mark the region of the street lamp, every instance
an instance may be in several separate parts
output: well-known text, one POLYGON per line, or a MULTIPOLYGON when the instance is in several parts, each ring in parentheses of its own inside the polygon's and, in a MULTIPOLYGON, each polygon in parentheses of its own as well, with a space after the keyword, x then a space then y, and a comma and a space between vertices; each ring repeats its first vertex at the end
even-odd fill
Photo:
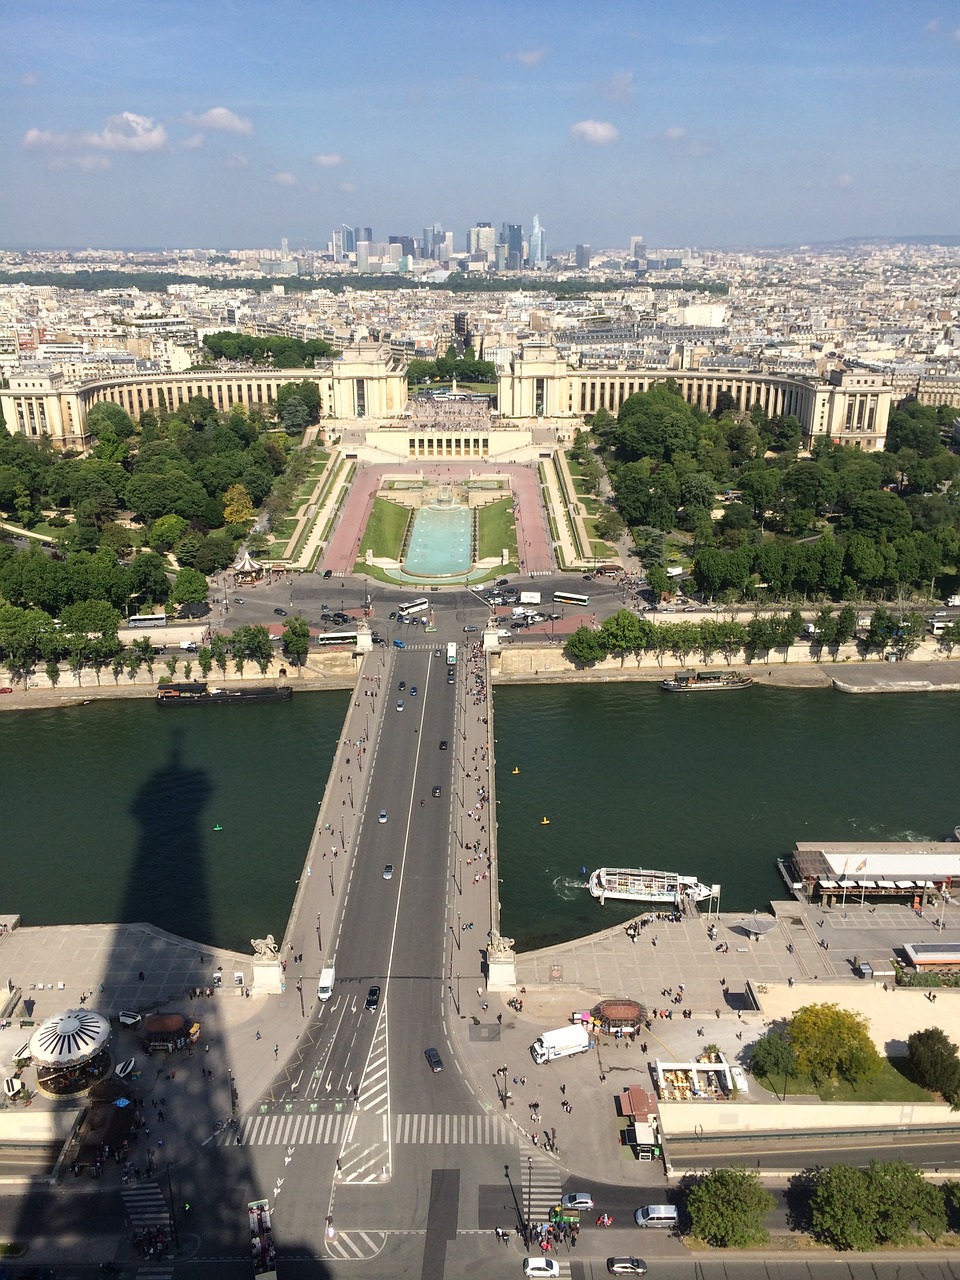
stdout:
POLYGON ((530 1230, 532 1215, 532 1156, 528 1156, 528 1170, 527 1193, 526 1220, 524 1226, 524 1242, 526 1248, 529 1244, 530 1230))
POLYGON ((317 916, 316 930, 318 942, 318 949, 322 952, 321 924, 320 915, 318 911, 317 916))

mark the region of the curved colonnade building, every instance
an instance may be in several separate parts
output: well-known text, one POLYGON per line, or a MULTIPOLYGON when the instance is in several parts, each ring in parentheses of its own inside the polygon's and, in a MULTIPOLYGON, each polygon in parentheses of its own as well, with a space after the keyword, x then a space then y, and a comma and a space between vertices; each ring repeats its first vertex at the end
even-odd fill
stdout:
POLYGON ((547 445, 566 442, 585 416, 604 408, 615 414, 630 395, 670 378, 688 401, 711 413, 725 391, 743 412, 759 403, 770 416, 793 415, 800 421, 807 446, 819 435, 868 451, 883 449, 894 388, 881 375, 863 371, 835 371, 823 380, 747 371, 650 369, 623 363, 588 364, 562 356, 550 343, 527 343, 498 373, 498 412, 465 412, 458 423, 456 414, 439 416, 433 424, 413 419, 408 402, 405 363, 382 345, 362 344, 311 370, 205 370, 176 374, 150 374, 72 384, 56 373, 14 375, 0 392, 0 404, 8 430, 34 439, 47 438, 58 448, 81 450, 88 446, 87 413, 97 402, 116 402, 136 420, 144 411, 175 410, 194 396, 206 396, 221 412, 239 404, 249 409, 270 407, 283 384, 311 379, 318 384, 322 416, 337 423, 364 455, 397 459, 533 456, 547 445))

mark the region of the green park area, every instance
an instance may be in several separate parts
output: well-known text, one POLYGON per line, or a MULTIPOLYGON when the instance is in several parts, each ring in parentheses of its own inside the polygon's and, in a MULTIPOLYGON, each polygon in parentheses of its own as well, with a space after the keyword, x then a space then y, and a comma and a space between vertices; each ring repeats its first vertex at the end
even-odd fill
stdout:
POLYGON ((513 512, 513 501, 511 496, 481 507, 478 512, 478 559, 499 558, 504 548, 507 548, 510 562, 516 564, 518 560, 517 535, 513 512))
POLYGON ((361 541, 358 560, 363 561, 368 551, 375 557, 399 560, 401 555, 404 536, 411 513, 409 508, 397 504, 381 498, 376 498, 361 541))

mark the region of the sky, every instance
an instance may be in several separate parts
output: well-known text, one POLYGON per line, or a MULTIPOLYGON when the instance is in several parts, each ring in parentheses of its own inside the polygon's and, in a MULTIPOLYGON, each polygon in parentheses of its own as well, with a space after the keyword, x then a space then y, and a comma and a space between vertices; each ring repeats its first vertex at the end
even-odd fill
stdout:
POLYGON ((476 221, 522 223, 526 234, 539 213, 550 250, 625 247, 633 234, 658 247, 777 246, 862 237, 960 233, 960 0, 620 0, 434 0, 122 0, 32 0, 0 6, 0 246, 7 248, 276 248, 287 237, 291 251, 324 247, 339 224, 371 226, 375 239, 413 234, 436 222, 453 231, 457 250, 476 221))

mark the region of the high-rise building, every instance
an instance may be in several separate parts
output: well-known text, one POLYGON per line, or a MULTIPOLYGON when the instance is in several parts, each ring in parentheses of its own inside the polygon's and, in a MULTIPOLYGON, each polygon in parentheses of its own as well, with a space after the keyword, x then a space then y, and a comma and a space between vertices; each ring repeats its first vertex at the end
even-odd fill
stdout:
POLYGON ((341 225, 343 253, 347 254, 354 253, 356 248, 356 239, 355 230, 346 224, 341 225))
POLYGON ((515 253, 522 258, 523 252, 523 230, 521 224, 514 224, 502 223, 500 242, 506 246, 509 254, 515 253))
POLYGON ((530 235, 528 255, 529 264, 533 267, 545 264, 547 259, 546 251, 545 230, 541 225, 538 214, 533 217, 533 227, 530 235))
POLYGON ((479 222, 469 229, 467 236, 467 254, 483 254, 492 255, 495 248, 495 234, 491 222, 479 222))
POLYGON ((445 232, 441 243, 437 249, 437 257, 440 262, 447 263, 454 257, 454 237, 451 231, 445 232))
POLYGON ((371 227, 354 227, 354 244, 356 249, 360 241, 372 242, 373 238, 371 227))
POLYGON ((344 256, 343 233, 341 229, 335 229, 332 234, 332 240, 331 244, 333 261, 337 263, 344 261, 344 256))
POLYGON ((647 254, 645 243, 643 236, 638 235, 630 237, 630 247, 629 254, 630 260, 635 261, 641 266, 645 266, 647 254))
POLYGON ((443 230, 441 224, 435 223, 424 228, 421 246, 421 256, 426 259, 436 259, 443 240, 443 230))
POLYGON ((578 244, 575 251, 575 263, 577 268, 581 270, 588 270, 591 263, 591 249, 590 245, 578 244))
POLYGON ((403 256, 412 256, 414 252, 414 241, 413 237, 401 235, 393 235, 388 237, 388 241, 389 245, 399 245, 403 256))

